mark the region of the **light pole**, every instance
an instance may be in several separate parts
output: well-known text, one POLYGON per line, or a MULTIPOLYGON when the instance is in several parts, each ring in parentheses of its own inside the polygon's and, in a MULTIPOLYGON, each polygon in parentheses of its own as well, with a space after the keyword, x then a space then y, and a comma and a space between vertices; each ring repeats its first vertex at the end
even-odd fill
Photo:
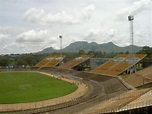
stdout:
POLYGON ((60 41, 60 46, 61 56, 62 54, 62 35, 59 35, 60 41))
POLYGON ((131 15, 127 17, 129 18, 128 19, 130 22, 130 32, 131 34, 130 35, 131 39, 132 51, 131 53, 133 54, 133 47, 134 43, 133 36, 134 32, 133 31, 133 23, 134 17, 135 16, 131 15))
POLYGON ((134 73, 135 67, 134 60, 135 58, 133 46, 134 44, 134 39, 133 35, 134 37, 133 24, 134 16, 133 15, 129 15, 128 17, 128 21, 130 21, 130 30, 131 44, 131 51, 132 57, 131 55, 132 60, 133 64, 132 62, 133 66, 133 71, 134 73))

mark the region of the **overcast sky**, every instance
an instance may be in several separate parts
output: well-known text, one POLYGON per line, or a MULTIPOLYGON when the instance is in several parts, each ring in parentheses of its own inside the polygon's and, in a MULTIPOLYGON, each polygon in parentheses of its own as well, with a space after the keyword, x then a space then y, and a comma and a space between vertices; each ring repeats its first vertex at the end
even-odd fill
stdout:
POLYGON ((0 0, 0 54, 23 53, 27 53, 36 52, 48 47, 52 47, 56 49, 60 49, 60 41, 58 36, 61 35, 63 36, 63 47, 67 46, 71 43, 77 41, 81 41, 96 42, 100 44, 105 43, 112 41, 114 43, 119 46, 125 46, 130 45, 131 41, 129 27, 128 15, 134 15, 134 44, 140 46, 152 46, 152 0, 0 0))

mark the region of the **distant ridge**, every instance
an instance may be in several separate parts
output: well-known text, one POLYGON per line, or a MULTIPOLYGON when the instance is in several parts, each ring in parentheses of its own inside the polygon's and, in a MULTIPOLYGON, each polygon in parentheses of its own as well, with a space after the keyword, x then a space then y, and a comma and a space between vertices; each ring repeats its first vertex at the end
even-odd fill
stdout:
MULTIPOLYGON (((85 52, 92 51, 100 51, 108 53, 113 52, 122 52, 131 51, 131 48, 132 46, 128 46, 122 47, 116 45, 112 42, 105 43, 101 44, 99 44, 95 42, 87 43, 89 42, 83 41, 79 41, 72 43, 68 46, 62 49, 62 52, 79 52, 79 50, 84 50, 85 52)), ((43 51, 37 52, 40 53, 49 53, 56 52, 60 52, 60 50, 55 50, 54 48, 50 47, 47 48, 42 50, 43 51)), ((137 52, 141 50, 143 48, 139 46, 133 46, 133 49, 134 47, 134 52, 137 52)))
POLYGON ((37 53, 51 53, 56 51, 53 47, 49 47, 47 48, 46 48, 39 52, 37 53))

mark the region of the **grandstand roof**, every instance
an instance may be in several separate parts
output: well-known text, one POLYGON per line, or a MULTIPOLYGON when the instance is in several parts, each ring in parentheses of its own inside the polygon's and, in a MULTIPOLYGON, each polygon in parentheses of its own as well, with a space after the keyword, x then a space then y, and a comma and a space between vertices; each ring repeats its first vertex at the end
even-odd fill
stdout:
POLYGON ((126 78, 124 78, 125 81, 134 87, 143 86, 141 85, 147 84, 151 82, 152 82, 152 66, 150 67, 149 67, 145 69, 139 71, 130 75, 126 78))
POLYGON ((92 57, 94 56, 92 55, 81 55, 81 56, 74 59, 64 64, 59 66, 59 68, 70 69, 71 69, 76 66, 86 61, 92 57))
POLYGON ((35 67, 40 67, 38 68, 43 67, 54 67, 60 63, 66 56, 64 55, 50 55, 48 56, 34 66, 35 67))
POLYGON ((120 54, 118 55, 107 62, 98 67, 98 68, 91 70, 91 72, 103 74, 101 75, 108 75, 113 76, 121 74, 123 72, 132 66, 137 63, 141 60, 147 55, 145 54, 120 54))

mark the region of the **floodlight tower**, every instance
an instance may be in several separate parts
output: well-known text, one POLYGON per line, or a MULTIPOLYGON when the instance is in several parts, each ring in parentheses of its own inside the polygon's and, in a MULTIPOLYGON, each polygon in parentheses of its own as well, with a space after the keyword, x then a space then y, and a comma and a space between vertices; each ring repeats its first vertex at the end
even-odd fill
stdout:
POLYGON ((133 23, 134 17, 135 16, 131 15, 129 17, 128 15, 128 20, 130 23, 130 30, 131 44, 131 51, 132 65, 133 65, 132 69, 133 71, 131 72, 135 72, 136 71, 135 64, 135 60, 134 62, 135 58, 133 46, 134 44, 134 36, 133 38, 134 34, 133 29, 133 23))
POLYGON ((60 41, 60 46, 61 56, 62 54, 62 35, 59 35, 60 41))
POLYGON ((134 53, 133 50, 134 52, 133 47, 134 43, 133 34, 134 36, 133 27, 133 23, 134 17, 135 16, 132 15, 128 16, 128 21, 130 21, 130 31, 131 43, 132 47, 131 52, 133 56, 134 53))

